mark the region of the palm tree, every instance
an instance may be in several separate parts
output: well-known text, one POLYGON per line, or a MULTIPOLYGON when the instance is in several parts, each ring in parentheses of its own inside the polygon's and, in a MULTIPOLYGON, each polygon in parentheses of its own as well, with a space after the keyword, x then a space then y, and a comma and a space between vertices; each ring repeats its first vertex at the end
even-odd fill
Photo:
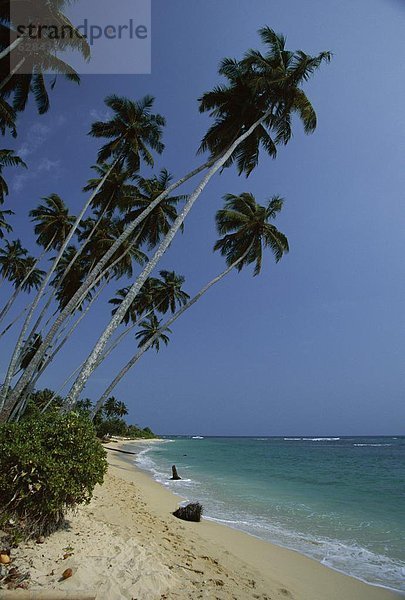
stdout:
MULTIPOLYGON (((17 112, 25 109, 30 93, 33 93, 40 114, 45 113, 49 108, 49 97, 46 87, 44 73, 49 72, 63 75, 69 80, 79 83, 80 79, 76 72, 72 67, 57 56, 59 52, 66 50, 74 50, 79 52, 86 61, 90 56, 90 48, 85 38, 78 31, 61 11, 66 2, 57 0, 31 0, 27 2, 21 2, 15 11, 20 23, 13 23, 14 13, 5 14, 2 10, 2 40, 4 45, 5 34, 10 38, 15 38, 13 42, 2 50, 0 54, 0 71, 1 75, 0 92, 3 97, 13 96, 13 107, 17 112), (44 26, 39 37, 31 35, 28 40, 26 35, 18 35, 14 27, 34 23, 45 26, 50 25, 48 31, 44 26), (54 27, 67 28, 71 31, 72 35, 59 35, 55 40, 54 27)), ((50 86, 55 86, 55 80, 50 86)))
POLYGON ((8 167, 22 166, 26 168, 27 166, 23 160, 19 156, 15 155, 14 150, 2 149, 4 150, 0 150, 0 204, 4 204, 4 198, 9 192, 7 184, 3 176, 3 168, 8 167))
MULTIPOLYGON (((273 80, 272 93, 267 92, 267 101, 258 115, 258 119, 249 126, 243 122, 236 138, 226 150, 221 155, 214 154, 205 165, 188 174, 183 178, 168 188, 156 201, 155 205, 182 183, 202 170, 207 170, 203 178, 189 197, 185 205, 168 233, 157 249, 148 263, 130 289, 128 294, 100 337, 84 364, 69 393, 68 403, 74 405, 92 372, 96 367, 101 356, 109 340, 119 326, 125 313, 141 289, 144 283, 158 263, 170 245, 192 207, 214 175, 224 167, 235 152, 271 115, 279 120, 282 116, 286 121, 286 89, 281 85, 283 76, 279 73, 278 79, 274 74, 273 80)), ((67 304, 65 311, 58 316, 45 339, 41 349, 10 395, 14 400, 24 388, 28 379, 30 372, 34 370, 35 363, 46 350, 61 325, 69 315, 70 308, 67 304)), ((294 55, 302 58, 300 65, 295 74, 295 84, 297 88, 301 82, 306 80, 320 65, 323 60, 329 60, 329 53, 322 53, 314 58, 297 51, 294 55)), ((83 284, 86 289, 91 286, 99 273, 110 257, 106 255, 95 268, 90 278, 83 284)), ((147 213, 145 212, 126 229, 117 245, 138 226, 147 213)), ((99 158, 105 160, 118 154, 118 150, 113 150, 118 147, 111 142, 107 147, 107 155, 99 158)), ((293 88, 293 78, 288 72, 289 80, 289 91, 291 96, 293 88)), ((99 134, 113 136, 111 128, 105 128, 103 134, 101 129, 99 134)), ((261 89, 257 87, 259 97, 266 96, 261 89)), ((3 388, 3 398, 9 386, 8 382, 3 388)), ((252 87, 256 86, 257 80, 252 76, 252 87)), ((255 108, 258 100, 253 95, 255 108)), ((110 250, 111 254, 117 248, 113 246, 110 250)), ((83 294, 83 290, 78 290, 77 295, 83 294)), ((72 298, 71 303, 77 302, 77 298, 72 298)), ((238 93, 238 89, 234 89, 234 94, 238 93)), ((153 210, 150 205, 149 211, 153 210)), ((122 148, 121 142, 118 146, 122 148)))
POLYGON ((14 280, 16 285, 24 291, 30 293, 34 289, 38 289, 45 275, 45 272, 35 267, 38 263, 34 257, 30 256, 23 260, 23 263, 20 268, 15 268, 14 280))
POLYGON ((111 171, 111 164, 107 163, 102 163, 92 167, 96 172, 98 176, 89 180, 83 191, 92 191, 97 188, 104 177, 108 174, 103 186, 93 200, 92 204, 93 208, 98 210, 102 216, 112 217, 116 209, 121 213, 126 213, 132 206, 132 201, 137 191, 136 186, 129 182, 134 180, 135 176, 122 169, 118 163, 111 171))
POLYGON ((182 305, 162 326, 155 316, 153 323, 149 324, 140 332, 135 336, 142 341, 139 345, 140 349, 121 370, 113 380, 97 402, 91 416, 98 412, 115 387, 149 348, 158 343, 170 326, 187 310, 192 306, 214 285, 220 281, 234 269, 240 270, 249 264, 255 263, 254 276, 261 271, 263 249, 270 248, 277 263, 289 249, 287 238, 268 221, 274 220, 283 207, 283 200, 275 195, 265 206, 260 206, 251 194, 244 193, 237 196, 228 194, 224 197, 226 206, 216 214, 217 230, 223 237, 216 242, 213 250, 220 250, 222 255, 226 256, 227 268, 202 288, 193 298, 182 305))
POLYGON ((49 249, 59 250, 64 242, 75 220, 74 216, 69 215, 69 211, 64 202, 59 195, 53 193, 49 196, 42 198, 45 204, 41 204, 36 208, 29 212, 32 222, 36 223, 34 231, 37 236, 37 243, 48 251, 49 249))
POLYGON ((227 149, 234 139, 256 122, 259 116, 268 113, 262 123, 257 127, 252 135, 236 148, 224 165, 225 168, 236 162, 239 174, 245 173, 247 177, 257 165, 261 146, 272 158, 276 156, 278 143, 286 144, 292 136, 291 117, 296 112, 302 122, 306 133, 312 133, 316 127, 316 114, 304 91, 300 88, 319 67, 323 61, 330 61, 331 56, 330 52, 322 52, 315 56, 308 55, 301 51, 292 52, 285 49, 285 38, 268 27, 259 30, 260 37, 267 50, 264 56, 259 50, 250 50, 240 62, 229 58, 222 61, 219 71, 227 80, 227 85, 218 86, 200 98, 200 112, 209 111, 215 120, 202 141, 198 152, 210 151, 213 156, 217 156, 227 149))
POLYGON ((170 310, 173 314, 176 311, 177 305, 182 306, 186 304, 190 297, 182 288, 185 281, 185 278, 174 271, 160 270, 160 277, 162 278, 157 280, 155 295, 155 306, 158 311, 163 314, 170 310))
POLYGON ((0 211, 0 239, 4 239, 4 232, 9 233, 12 231, 12 226, 8 224, 6 220, 6 216, 12 215, 15 213, 14 212, 10 210, 6 210, 4 211, 0 211))
POLYGON ((154 162, 151 150, 161 154, 164 148, 161 138, 165 120, 161 115, 151 113, 154 101, 153 96, 146 96, 139 101, 132 101, 127 98, 110 95, 105 100, 105 105, 114 112, 110 121, 93 123, 90 133, 95 138, 108 138, 112 140, 104 145, 98 153, 98 162, 103 163, 110 160, 118 161, 129 173, 133 174, 139 171, 142 159, 148 166, 153 166, 154 162))
MULTIPOLYGON (((7 270, 7 264, 9 265, 8 270, 12 274, 10 279, 13 283, 15 289, 6 303, 0 312, 0 322, 3 320, 11 308, 20 292, 22 291, 30 293, 32 289, 38 289, 40 286, 45 274, 45 272, 37 268, 38 260, 32 256, 26 256, 22 254, 19 259, 15 253, 13 259, 13 249, 8 256, 3 256, 3 264, 7 270), (10 266, 10 256, 12 263, 10 266)), ((18 254, 20 247, 14 247, 14 252, 18 254)))
POLYGON ((226 263, 230 265, 238 261, 237 267, 238 271, 248 264, 255 263, 254 276, 260 273, 262 262, 263 248, 270 247, 277 263, 289 249, 287 238, 269 221, 274 220, 283 207, 283 199, 277 196, 273 197, 265 206, 258 205, 253 195, 249 193, 243 193, 237 196, 230 194, 224 195, 225 207, 217 212, 216 220, 218 233, 225 236, 216 242, 213 250, 220 250, 221 254, 226 257, 226 263))
MULTIPOLYGON (((149 250, 154 248, 169 231, 172 225, 178 216, 176 206, 179 202, 186 199, 187 195, 180 195, 176 196, 168 196, 155 207, 144 220, 138 238, 139 245, 146 243, 149 250)), ((172 179, 172 177, 166 169, 162 169, 159 175, 149 179, 139 177, 137 180, 138 195, 132 199, 132 205, 133 209, 128 212, 125 218, 126 222, 130 222, 138 218, 153 201, 156 200, 169 185, 172 179)))
MULTIPOLYGON (((169 339, 167 335, 161 331, 160 327, 161 321, 154 315, 152 315, 140 323, 140 325, 143 329, 136 333, 135 337, 139 342, 138 347, 142 346, 146 343, 153 338, 153 340, 149 347, 154 347, 158 353, 160 347, 160 343, 163 342, 167 346, 169 342, 169 339)), ((171 333, 171 330, 166 327, 165 331, 171 333)))
POLYGON ((4 136, 8 128, 10 130, 12 137, 16 137, 16 128, 15 123, 16 115, 14 109, 10 106, 6 100, 0 97, 0 133, 4 136))
MULTIPOLYGON (((165 120, 159 115, 155 115, 151 113, 154 98, 146 97, 139 102, 133 102, 127 99, 111 96, 106 99, 106 104, 117 114, 107 123, 98 122, 93 125, 90 133, 95 137, 115 138, 100 150, 99 157, 100 162, 104 162, 111 158, 115 159, 112 165, 93 192, 77 217, 48 272, 28 312, 14 349, 0 393, 0 412, 5 404, 6 393, 9 389, 21 349, 35 311, 56 268, 89 206, 91 205, 116 164, 126 165, 127 170, 133 172, 139 168, 141 159, 148 164, 152 164, 153 160, 148 147, 158 152, 162 152, 164 147, 160 140, 165 120)), ((71 314, 72 308, 68 302, 66 309, 55 322, 44 342, 37 354, 38 360, 40 355, 45 353, 48 340, 53 338, 62 322, 71 314)), ((123 263, 114 249, 106 262, 114 255, 119 268, 123 263)), ((82 290, 82 285, 77 292, 79 299, 88 295, 88 290, 82 290)), ((78 303, 78 300, 75 296, 70 299, 75 307, 78 303)), ((101 271, 101 266, 92 279, 93 283, 101 271)), ((124 252, 126 256, 132 246, 129 241, 129 247, 124 252)), ((129 240, 129 233, 123 241, 129 240)), ((14 395, 10 394, 10 403, 14 395)))
MULTIPOLYGON (((297 65, 293 76, 290 72, 273 74, 272 79, 267 76, 269 90, 265 93, 257 86, 256 75, 252 66, 251 86, 253 91, 251 98, 252 111, 256 113, 257 119, 251 123, 246 122, 242 115, 240 128, 237 132, 235 141, 229 146, 225 144, 226 148, 206 174, 200 183, 188 199, 183 209, 153 256, 131 288, 126 298, 99 338, 72 387, 69 393, 69 402, 74 404, 88 379, 97 365, 98 360, 110 338, 118 327, 128 307, 139 292, 145 280, 150 274, 166 251, 183 223, 188 213, 214 174, 235 159, 235 151, 242 152, 243 144, 260 127, 275 119, 279 122, 281 117, 285 120, 294 111, 286 106, 286 89, 290 98, 293 94, 293 88, 300 90, 298 86, 310 76, 323 60, 330 60, 330 53, 323 53, 313 58, 299 51, 295 53, 297 65), (283 77, 288 79, 288 84, 282 85, 283 77)), ((235 87, 230 90, 235 94, 239 94, 239 88, 235 87)), ((217 150, 213 150, 213 155, 217 156, 217 150)), ((299 113, 302 119, 307 115, 299 113)))
POLYGON ((14 281, 17 272, 24 268, 24 261, 28 252, 27 250, 23 248, 19 239, 12 242, 6 241, 4 248, 0 247, 0 276, 3 280, 14 281))

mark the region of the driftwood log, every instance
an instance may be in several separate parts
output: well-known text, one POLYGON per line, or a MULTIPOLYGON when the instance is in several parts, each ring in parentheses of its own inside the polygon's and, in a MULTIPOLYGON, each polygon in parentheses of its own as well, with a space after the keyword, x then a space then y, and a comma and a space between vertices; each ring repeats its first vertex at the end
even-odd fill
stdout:
POLYGON ((172 475, 171 480, 179 480, 182 478, 178 475, 176 467, 174 464, 172 467, 172 475))
POLYGON ((184 507, 180 507, 172 514, 176 517, 182 520, 194 522, 200 522, 202 513, 203 512, 203 508, 201 504, 197 502, 193 503, 190 503, 184 507))

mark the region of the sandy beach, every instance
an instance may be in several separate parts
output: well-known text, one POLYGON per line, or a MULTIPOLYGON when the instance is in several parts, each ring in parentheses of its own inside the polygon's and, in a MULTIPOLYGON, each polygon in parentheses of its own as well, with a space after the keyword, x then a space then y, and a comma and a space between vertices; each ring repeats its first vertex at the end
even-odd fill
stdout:
POLYGON ((22 571, 29 571, 31 576, 30 593, 0 591, 0 599, 17 598, 95 598, 99 600, 207 599, 316 600, 387 600, 401 597, 388 590, 368 585, 323 566, 315 561, 292 551, 281 548, 230 528, 208 521, 189 523, 177 520, 171 513, 177 508, 180 499, 132 464, 132 457, 112 451, 108 451, 109 470, 103 485, 96 488, 93 501, 70 516, 67 528, 48 537, 43 544, 30 543, 21 546, 14 554, 14 564, 22 571), (69 579, 61 580, 62 573, 70 567, 74 573, 69 579))

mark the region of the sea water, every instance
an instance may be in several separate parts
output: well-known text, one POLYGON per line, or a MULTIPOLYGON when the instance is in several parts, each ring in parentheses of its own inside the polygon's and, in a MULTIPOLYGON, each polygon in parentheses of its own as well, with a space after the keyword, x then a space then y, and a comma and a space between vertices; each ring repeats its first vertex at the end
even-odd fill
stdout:
POLYGON ((205 518, 220 522, 281 546, 296 550, 319 561, 328 566, 373 584, 405 591, 405 437, 349 437, 219 438, 192 436, 173 438, 151 444, 136 444, 136 464, 151 472, 156 480, 190 501, 200 501, 203 505, 205 518), (175 463, 182 480, 170 481, 171 467, 175 463))

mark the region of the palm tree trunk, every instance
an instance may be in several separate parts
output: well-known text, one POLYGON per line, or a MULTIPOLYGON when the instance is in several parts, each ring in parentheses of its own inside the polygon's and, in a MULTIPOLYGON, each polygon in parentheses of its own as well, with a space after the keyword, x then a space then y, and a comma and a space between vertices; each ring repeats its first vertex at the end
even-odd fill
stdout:
POLYGON ((155 340, 159 337, 160 333, 171 326, 181 315, 198 301, 210 288, 221 280, 237 266, 246 256, 250 250, 251 246, 250 246, 247 251, 225 270, 202 288, 188 303, 182 307, 171 317, 165 323, 155 335, 150 338, 130 360, 122 369, 107 388, 96 404, 91 414, 91 418, 94 418, 95 414, 101 409, 104 403, 121 380, 138 361, 141 357, 151 346, 155 340))
POLYGON ((4 80, 0 82, 0 91, 4 88, 16 73, 17 73, 24 63, 26 59, 24 56, 20 61, 9 74, 4 80))
MULTIPOLYGON (((161 201, 167 197, 170 193, 196 175, 212 165, 215 162, 211 159, 190 172, 171 185, 150 204, 133 222, 129 224, 121 235, 92 271, 63 310, 58 316, 30 364, 21 377, 14 389, 10 394, 7 404, 12 404, 25 387, 32 376, 50 344, 61 326, 68 317, 80 298, 85 296, 88 291, 93 287, 98 275, 101 273, 122 243, 126 241, 136 228, 161 201)), ((11 382, 9 373, 3 383, 0 399, 0 422, 6 420, 9 413, 5 406, 5 396, 11 382)))
POLYGON ((28 332, 28 328, 37 307, 54 272, 68 245, 88 208, 108 177, 118 161, 118 158, 112 165, 90 197, 83 207, 65 240, 62 245, 60 250, 52 265, 44 279, 31 306, 20 333, 12 356, 9 365, 0 393, 0 414, 5 402, 6 394, 12 381, 24 341, 25 336, 28 332))
POLYGON ((12 43, 1 52, 0 53, 0 60, 1 60, 7 56, 14 50, 15 50, 22 41, 24 41, 24 37, 20 37, 16 38, 12 43))
POLYGON ((0 333, 0 338, 4 336, 9 330, 23 315, 28 309, 28 307, 25 307, 13 321, 0 333))
POLYGON ((153 257, 149 262, 133 285, 117 311, 100 337, 85 363, 83 368, 72 387, 67 398, 67 403, 71 405, 75 404, 88 379, 91 375, 97 365, 99 356, 103 351, 109 339, 113 334, 121 322, 126 312, 139 292, 147 278, 156 266, 166 251, 194 204, 216 172, 222 167, 241 143, 252 134, 252 133, 269 115, 271 111, 268 111, 243 134, 238 138, 214 165, 210 168, 197 187, 191 195, 166 236, 160 244, 153 257))

